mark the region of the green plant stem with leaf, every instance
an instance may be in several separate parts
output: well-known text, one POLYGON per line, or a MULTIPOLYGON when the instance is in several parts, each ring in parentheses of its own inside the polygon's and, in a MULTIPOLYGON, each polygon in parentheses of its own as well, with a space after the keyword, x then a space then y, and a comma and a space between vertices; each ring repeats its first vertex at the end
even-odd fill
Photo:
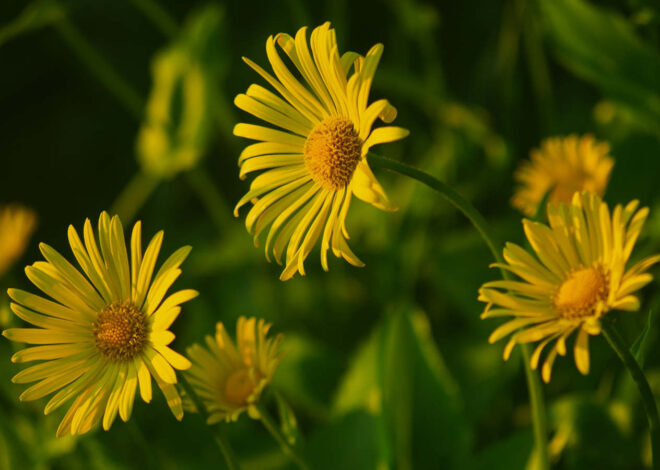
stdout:
MULTIPOLYGON (((208 427, 212 431, 214 439, 222 454, 229 470, 241 470, 232 449, 218 425, 213 425, 208 427)), ((203 403, 183 374, 178 374, 178 380, 181 386, 192 402, 205 423, 207 422, 209 415, 208 411, 203 403)))
MULTIPOLYGON (((495 260, 499 263, 505 263, 498 248, 499 244, 495 240, 491 233, 487 222, 478 210, 450 187, 436 178, 420 170, 392 159, 369 152, 367 159, 372 166, 390 170, 417 180, 436 191, 467 217, 479 233, 491 252, 495 260)), ((528 344, 520 344, 527 382, 533 419, 533 424, 536 448, 537 466, 538 470, 546 470, 550 469, 547 440, 547 420, 542 388, 538 373, 532 370, 530 364, 530 350, 528 344)), ((504 277, 509 279, 510 275, 505 270, 501 270, 504 277)))
POLYGON ((266 409, 262 402, 255 405, 259 414, 259 418, 266 429, 280 446, 284 454, 288 456, 301 470, 312 470, 309 465, 294 446, 290 444, 266 409))
POLYGON ((608 318, 604 318, 601 322, 602 331, 603 335, 629 372, 638 387, 644 408, 648 419, 653 460, 653 469, 660 470, 660 420, 654 395, 644 374, 642 369, 619 333, 612 323, 608 318))

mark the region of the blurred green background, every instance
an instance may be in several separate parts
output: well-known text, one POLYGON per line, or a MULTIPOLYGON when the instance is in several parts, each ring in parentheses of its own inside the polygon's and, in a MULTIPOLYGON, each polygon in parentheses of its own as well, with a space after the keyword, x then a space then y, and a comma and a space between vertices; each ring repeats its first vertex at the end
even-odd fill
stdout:
MULTIPOLYGON (((510 208, 513 169, 545 137, 589 132, 610 143, 616 163, 605 200, 622 204, 636 197, 653 209, 635 258, 660 250, 660 9, 654 1, 515 0, 423 1, 410 0, 234 1, 221 3, 132 0, 117 2, 3 0, 0 9, 0 203, 20 202, 37 210, 40 225, 25 256, 0 281, 0 286, 31 289, 21 267, 39 258, 37 241, 45 241, 70 257, 65 230, 70 223, 80 228, 86 216, 95 222, 101 210, 119 210, 126 227, 133 216, 142 220, 146 237, 165 229, 164 254, 188 243, 194 247, 177 286, 196 288, 202 296, 187 305, 174 326, 178 351, 212 333, 217 320, 233 329, 238 315, 255 315, 273 322, 275 331, 285 333, 285 356, 266 400, 277 411, 274 391, 290 406, 297 420, 286 429, 304 444, 315 469, 529 469, 532 438, 525 378, 517 352, 507 364, 501 360, 502 344, 489 345, 486 340, 496 323, 479 319, 478 286, 499 274, 489 270, 490 254, 466 220, 433 192, 399 175, 376 173, 399 212, 389 214, 355 201, 348 217, 352 248, 367 265, 360 270, 333 258, 329 273, 322 272, 316 251, 307 259, 307 276, 280 283, 278 266, 268 264, 231 210, 250 183, 238 179, 237 157, 246 142, 231 135, 233 123, 251 118, 232 106, 233 97, 262 80, 240 60, 243 55, 266 67, 265 40, 269 35, 332 21, 341 49, 364 53, 377 41, 386 45, 371 99, 386 98, 400 111, 396 123, 412 132, 403 142, 381 147, 379 153, 422 168, 452 185, 483 212, 501 240, 522 242, 521 217, 510 208)), ((78 438, 54 439, 60 416, 43 417, 43 403, 18 403, 21 387, 9 383, 18 368, 8 362, 14 345, 2 339, 0 349, 0 469, 190 469, 225 468, 210 435, 197 415, 187 414, 181 424, 172 419, 161 396, 147 407, 140 401, 130 422, 78 438)), ((556 469, 645 468, 649 463, 648 432, 635 387, 601 337, 591 341, 592 369, 588 377, 579 376, 570 357, 559 359, 546 393, 550 418, 551 450, 556 469)), ((246 470, 292 468, 261 426, 244 415, 237 424, 223 425, 246 470)), ((619 324, 631 344, 660 305, 660 293, 655 283, 645 289, 642 311, 621 316, 619 324)), ((653 322, 643 351, 650 380, 660 393, 659 329, 653 322)), ((3 297, 2 328, 12 323, 3 297)))

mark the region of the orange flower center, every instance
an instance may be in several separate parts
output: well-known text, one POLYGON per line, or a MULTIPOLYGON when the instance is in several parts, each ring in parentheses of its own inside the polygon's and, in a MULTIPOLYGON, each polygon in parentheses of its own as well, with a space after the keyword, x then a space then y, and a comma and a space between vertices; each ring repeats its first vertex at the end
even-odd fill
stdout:
POLYGON ((361 159, 362 143, 351 121, 347 119, 338 117, 329 117, 321 122, 312 130, 307 138, 304 148, 304 162, 314 181, 329 190, 337 190, 343 188, 349 183, 356 168, 361 159))
POLYGON ((236 405, 245 405, 248 399, 253 393, 257 385, 258 377, 256 377, 251 374, 249 369, 238 369, 231 374, 225 383, 224 394, 227 401, 236 405))
POLYGON ((600 267, 590 267, 574 271, 563 281, 554 297, 554 306, 562 317, 570 319, 587 317, 595 314, 597 304, 606 299, 609 291, 608 287, 607 276, 600 267))
POLYGON ((132 359, 143 350, 147 340, 147 324, 143 313, 130 303, 116 302, 105 307, 98 315, 96 320, 93 324, 93 333, 96 346, 103 356, 116 361, 124 361, 132 359))

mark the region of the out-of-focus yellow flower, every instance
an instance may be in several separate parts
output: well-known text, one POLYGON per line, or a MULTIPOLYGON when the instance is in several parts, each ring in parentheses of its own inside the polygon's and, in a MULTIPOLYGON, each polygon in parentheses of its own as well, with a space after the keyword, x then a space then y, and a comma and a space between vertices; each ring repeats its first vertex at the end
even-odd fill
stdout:
POLYGON ((57 391, 44 408, 47 415, 73 398, 74 400, 59 427, 57 435, 84 434, 101 422, 107 431, 118 414, 126 422, 130 417, 138 384, 142 399, 148 403, 152 397, 152 376, 164 394, 175 417, 180 420, 183 415, 182 401, 175 386, 177 379, 175 371, 190 367, 189 360, 168 347, 175 337, 168 329, 181 311, 180 305, 198 295, 195 290, 181 290, 165 298, 166 292, 181 273, 179 267, 190 251, 190 247, 183 247, 170 256, 154 275, 154 271, 164 232, 156 234, 143 253, 140 221, 136 223, 132 232, 129 257, 120 220, 103 212, 99 218, 97 243, 89 218, 85 222, 82 241, 74 227, 69 227, 68 236, 71 247, 82 273, 51 247, 42 243, 40 249, 46 261, 39 261, 26 268, 27 277, 52 300, 17 289, 9 289, 8 293, 13 301, 11 308, 15 315, 38 328, 10 328, 2 334, 12 341, 37 345, 17 352, 12 358, 13 362, 45 361, 21 371, 12 380, 16 383, 38 382, 22 392, 20 399, 24 401, 38 399, 57 391))
POLYGON ((528 216, 534 216, 545 194, 551 190, 547 202, 556 205, 561 203, 569 204, 574 193, 580 191, 588 191, 603 197, 615 159, 609 156, 610 147, 608 143, 596 141, 592 135, 581 136, 572 135, 564 138, 557 137, 544 140, 541 144, 541 148, 532 150, 530 154, 530 160, 522 162, 514 175, 518 184, 511 202, 513 206, 528 216))
POLYGON ((35 213, 29 209, 16 204, 0 207, 0 276, 2 276, 23 253, 30 238, 36 226, 37 218, 35 213))
POLYGON ((575 193, 570 206, 548 204, 549 226, 523 219, 524 230, 536 257, 514 243, 507 243, 504 252, 505 264, 493 264, 514 273, 520 280, 501 280, 485 283, 479 291, 479 300, 488 304, 481 318, 514 317, 493 331, 489 339, 492 343, 512 334, 504 352, 504 358, 508 359, 515 344, 540 342, 531 356, 531 368, 536 369, 542 352, 549 343, 554 342, 542 366, 542 377, 547 383, 550 379, 552 366, 557 354, 566 355, 566 340, 572 332, 577 331, 574 353, 576 366, 582 374, 588 374, 589 368, 588 336, 600 334, 600 318, 611 310, 636 311, 641 305, 634 293, 652 280, 652 276, 645 271, 660 259, 660 255, 649 257, 626 269, 627 263, 649 212, 648 207, 637 210, 638 201, 634 200, 624 207, 617 205, 612 212, 597 195, 586 193, 575 193))
POLYGON ((217 7, 211 6, 194 15, 186 24, 179 38, 171 45, 156 55, 152 65, 153 86, 146 109, 145 120, 137 138, 137 154, 144 171, 155 178, 169 178, 196 165, 206 150, 209 140, 212 114, 211 110, 215 103, 215 89, 218 79, 218 67, 208 53, 209 48, 217 51, 217 32, 222 16, 217 7))
POLYGON ((197 344, 190 347, 187 351, 193 366, 186 372, 191 384, 205 405, 209 413, 208 423, 212 424, 222 420, 233 421, 245 410, 254 418, 260 416, 254 406, 259 401, 262 390, 269 384, 280 361, 278 349, 282 334, 272 338, 266 338, 271 326, 262 319, 240 317, 236 327, 236 346, 228 335, 222 322, 217 323, 215 338, 207 335, 206 340, 207 349, 197 344))
POLYGON ((137 143, 137 152, 145 172, 156 177, 165 178, 171 177, 179 172, 193 167, 201 157, 205 149, 207 132, 206 125, 206 112, 205 93, 206 84, 199 66, 187 55, 186 51, 179 48, 173 48, 160 53, 155 60, 152 67, 154 80, 154 84, 146 111, 147 118, 140 131, 137 143), (182 109, 176 110, 177 105, 182 109))
POLYGON ((317 241, 321 237, 321 265, 327 270, 327 251, 331 248, 334 254, 357 266, 364 266, 347 244, 346 218, 353 195, 381 209, 395 210, 367 164, 367 154, 372 146, 401 139, 408 135, 408 130, 391 126, 371 129, 377 118, 389 124, 396 118, 396 109, 383 99, 368 105, 368 97, 375 72, 383 50, 382 44, 377 44, 363 57, 354 52, 339 53, 334 29, 327 23, 314 29, 308 46, 306 27, 301 28, 294 37, 283 33, 267 39, 266 49, 275 77, 248 59, 243 59, 276 90, 279 96, 258 85, 251 85, 245 93, 234 98, 236 106, 279 129, 240 122, 234 129, 234 135, 258 141, 246 147, 239 157, 241 179, 250 172, 266 170, 252 181, 250 189, 235 207, 236 216, 240 207, 248 203, 253 205, 246 218, 246 228, 254 235, 255 243, 266 227, 270 226, 265 246, 267 260, 271 250, 278 264, 286 248, 286 266, 280 278, 285 281, 298 272, 304 276, 304 261, 317 241), (303 79, 303 84, 289 70, 278 53, 276 45, 287 55, 303 79))

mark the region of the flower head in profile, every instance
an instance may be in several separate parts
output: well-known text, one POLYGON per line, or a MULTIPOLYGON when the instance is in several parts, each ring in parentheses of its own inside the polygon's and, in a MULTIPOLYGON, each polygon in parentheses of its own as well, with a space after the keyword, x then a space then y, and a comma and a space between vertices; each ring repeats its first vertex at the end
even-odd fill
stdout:
POLYGON ((30 209, 17 205, 10 205, 0 208, 0 276, 6 272, 12 265, 24 252, 28 241, 36 226, 36 214, 30 209))
POLYGON ((208 423, 212 424, 222 420, 231 421, 236 420, 241 413, 247 410, 251 416, 259 416, 254 407, 259 400, 262 391, 269 384, 280 361, 279 346, 282 336, 278 335, 273 338, 266 338, 271 326, 262 319, 239 317, 236 329, 236 346, 228 335, 222 322, 217 323, 215 338, 207 335, 206 340, 207 348, 196 344, 187 349, 193 366, 186 372, 191 384, 205 405, 209 413, 208 423))
POLYGON ((277 94, 258 85, 251 85, 245 94, 239 94, 235 99, 236 106, 275 127, 241 123, 234 127, 234 135, 258 141, 244 149, 239 158, 241 179, 251 172, 264 171, 252 181, 249 192, 236 205, 235 216, 241 206, 252 203, 245 225, 257 242, 259 235, 270 226, 265 244, 266 257, 270 260, 270 251, 279 264, 286 250, 286 263, 280 279, 287 280, 297 272, 304 276, 304 261, 317 241, 321 239, 321 265, 328 270, 327 253, 330 248, 334 254, 357 266, 364 266, 347 244, 346 216, 353 196, 384 210, 395 210, 370 169, 366 158, 371 146, 401 139, 409 133, 406 129, 390 126, 371 129, 377 118, 389 124, 396 118, 396 109, 383 99, 367 104, 374 75, 383 50, 381 43, 373 46, 364 57, 354 52, 339 53, 334 29, 327 23, 313 30, 308 44, 306 27, 301 28, 294 37, 283 33, 267 38, 266 49, 274 76, 250 60, 243 59, 272 86, 277 94), (277 50, 279 46, 296 69, 291 72, 277 50))
POLYGON ((163 237, 162 231, 155 235, 143 253, 142 246, 141 223, 136 223, 132 232, 129 256, 120 219, 102 212, 98 225, 98 244, 89 218, 85 221, 82 240, 73 226, 69 227, 68 238, 74 256, 82 272, 51 247, 42 243, 40 249, 46 261, 39 261, 26 268, 27 278, 48 297, 10 288, 8 293, 12 300, 11 308, 16 315, 37 328, 12 328, 4 331, 2 335, 13 341, 35 345, 15 353, 11 361, 19 363, 44 361, 20 371, 12 380, 17 383, 37 382, 22 393, 20 400, 34 400, 56 392, 45 407, 46 415, 73 399, 58 429, 57 435, 83 434, 102 422, 103 428, 108 430, 118 414, 124 422, 130 418, 137 389, 145 403, 152 399, 152 376, 164 394, 175 417, 180 420, 183 414, 182 403, 175 386, 177 380, 175 369, 182 370, 191 366, 187 359, 168 347, 175 337, 168 329, 181 311, 180 305, 196 296, 196 290, 182 290, 166 297, 168 290, 181 273, 179 267, 190 251, 190 247, 183 247, 175 252, 154 272, 163 237))
POLYGON ((649 212, 647 207, 637 210, 638 201, 633 201, 625 206, 617 205, 612 212, 597 195, 586 193, 575 193, 570 206, 548 204, 549 225, 523 220, 526 236, 536 256, 513 243, 508 243, 504 250, 505 263, 493 265, 515 274, 520 280, 500 280, 485 283, 479 291, 479 299, 488 304, 481 318, 512 317, 493 331, 489 339, 491 343, 511 335, 504 351, 504 358, 508 359, 515 344, 539 342, 531 357, 531 367, 535 370, 545 348, 551 344, 542 367, 542 377, 547 383, 550 379, 552 366, 557 355, 566 355, 566 340, 573 332, 577 333, 574 348, 574 357, 577 368, 583 375, 588 373, 590 364, 588 348, 588 335, 598 335, 601 330, 601 318, 612 310, 636 311, 641 304, 634 293, 653 280, 647 269, 660 260, 660 256, 647 257, 628 269, 626 267, 638 237, 649 212))
POLYGON ((610 146, 604 142, 597 142, 592 135, 581 136, 573 135, 563 138, 557 137, 544 140, 541 144, 541 148, 532 150, 530 154, 530 160, 522 162, 514 176, 518 183, 511 204, 529 217, 534 216, 546 193, 550 191, 547 202, 556 205, 561 203, 569 204, 575 192, 586 191, 594 193, 602 197, 605 192, 614 160, 609 154, 610 146))

